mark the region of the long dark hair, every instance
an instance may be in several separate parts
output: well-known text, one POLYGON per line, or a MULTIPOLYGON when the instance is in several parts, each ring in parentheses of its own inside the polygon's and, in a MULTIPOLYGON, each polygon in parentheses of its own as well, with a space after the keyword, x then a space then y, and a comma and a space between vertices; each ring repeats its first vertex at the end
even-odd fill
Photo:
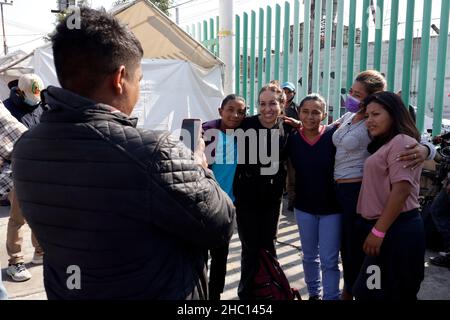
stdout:
POLYGON ((363 102, 363 107, 366 108, 370 103, 375 102, 383 106, 383 107, 389 114, 392 119, 392 125, 388 133, 381 137, 375 137, 369 145, 368 150, 371 154, 375 153, 381 146, 387 143, 398 134, 405 134, 415 139, 420 143, 420 134, 416 128, 413 120, 410 115, 401 98, 394 93, 385 91, 376 93, 366 98, 363 102))

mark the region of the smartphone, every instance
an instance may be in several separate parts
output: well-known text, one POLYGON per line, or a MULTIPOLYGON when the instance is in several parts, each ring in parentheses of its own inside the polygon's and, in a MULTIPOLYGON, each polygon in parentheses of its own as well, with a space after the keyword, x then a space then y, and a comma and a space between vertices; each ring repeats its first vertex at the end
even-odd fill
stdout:
POLYGON ((196 149, 199 140, 201 136, 201 120, 199 119, 183 119, 181 128, 180 141, 181 141, 189 148, 193 151, 196 149))

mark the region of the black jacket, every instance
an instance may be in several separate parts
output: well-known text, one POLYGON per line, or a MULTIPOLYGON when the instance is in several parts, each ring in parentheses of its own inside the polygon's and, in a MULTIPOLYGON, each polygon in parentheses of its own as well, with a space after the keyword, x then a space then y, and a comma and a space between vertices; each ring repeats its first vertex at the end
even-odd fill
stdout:
POLYGON ((299 110, 298 106, 296 105, 294 101, 292 101, 289 105, 289 106, 284 109, 284 112, 286 116, 293 118, 297 120, 299 120, 298 110, 299 110))
POLYGON ((218 185, 210 172, 193 163, 191 152, 167 133, 135 129, 136 119, 130 118, 106 105, 98 104, 63 89, 50 86, 43 96, 48 108, 41 117, 41 123, 24 134, 16 144, 13 154, 14 183, 23 212, 44 250, 44 281, 48 299, 186 299, 197 289, 205 267, 205 250, 228 242, 233 232, 234 208, 231 201, 218 185), (67 283, 77 284, 70 266, 80 267, 81 289, 68 290, 67 283))
POLYGON ((234 194, 236 198, 236 203, 258 204, 268 209, 267 202, 278 201, 282 195, 286 177, 286 143, 289 135, 292 128, 279 120, 271 130, 263 127, 257 116, 248 117, 243 120, 240 127, 245 132, 255 130, 256 134, 256 141, 251 141, 245 138, 245 153, 238 153, 239 159, 239 163, 236 170, 233 186, 234 194), (270 141, 275 132, 279 133, 278 149, 272 150, 270 141))
POLYGON ((25 103, 23 97, 19 95, 17 87, 13 87, 10 92, 10 97, 2 102, 10 113, 14 117, 28 128, 32 127, 39 123, 43 110, 41 104, 31 106, 25 103))

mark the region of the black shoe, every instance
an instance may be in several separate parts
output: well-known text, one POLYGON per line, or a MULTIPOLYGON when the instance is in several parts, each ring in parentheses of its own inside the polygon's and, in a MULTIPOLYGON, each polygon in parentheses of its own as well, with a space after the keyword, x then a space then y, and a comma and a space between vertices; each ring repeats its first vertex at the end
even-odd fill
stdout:
POLYGON ((315 301, 313 300, 321 300, 320 296, 311 296, 310 295, 309 300, 315 301))
POLYGON ((0 206, 10 206, 10 201, 7 199, 4 199, 0 200, 0 206))
POLYGON ((429 260, 431 264, 438 266, 450 268, 450 254, 446 254, 448 255, 442 256, 430 257, 429 260))

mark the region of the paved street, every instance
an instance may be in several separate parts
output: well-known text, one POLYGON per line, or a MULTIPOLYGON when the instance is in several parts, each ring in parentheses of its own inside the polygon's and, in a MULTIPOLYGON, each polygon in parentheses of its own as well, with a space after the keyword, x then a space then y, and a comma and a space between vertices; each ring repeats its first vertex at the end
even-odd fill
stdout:
MULTIPOLYGON (((301 260, 302 255, 300 247, 298 231, 293 214, 289 212, 285 211, 280 219, 277 249, 279 260, 292 286, 299 289, 303 299, 308 299, 301 260)), ((43 287, 42 270, 42 266, 35 266, 28 263, 26 264, 33 276, 31 280, 21 283, 12 282, 6 274, 7 256, 5 246, 8 217, 8 208, 0 206, 0 260, 2 264, 2 277, 10 298, 16 300, 46 300, 46 295, 43 287)), ((433 266, 426 263, 426 274, 419 295, 419 299, 439 300, 450 300, 450 270, 445 268, 433 266)), ((235 232, 231 241, 230 248, 230 253, 228 259, 228 270, 225 290, 222 299, 237 300, 237 289, 240 273, 240 242, 235 232)), ((24 239, 25 257, 26 261, 31 261, 33 253, 33 249, 31 245, 30 232, 28 226, 25 226, 24 239)), ((432 252, 427 252, 428 257, 436 254, 432 252)))

